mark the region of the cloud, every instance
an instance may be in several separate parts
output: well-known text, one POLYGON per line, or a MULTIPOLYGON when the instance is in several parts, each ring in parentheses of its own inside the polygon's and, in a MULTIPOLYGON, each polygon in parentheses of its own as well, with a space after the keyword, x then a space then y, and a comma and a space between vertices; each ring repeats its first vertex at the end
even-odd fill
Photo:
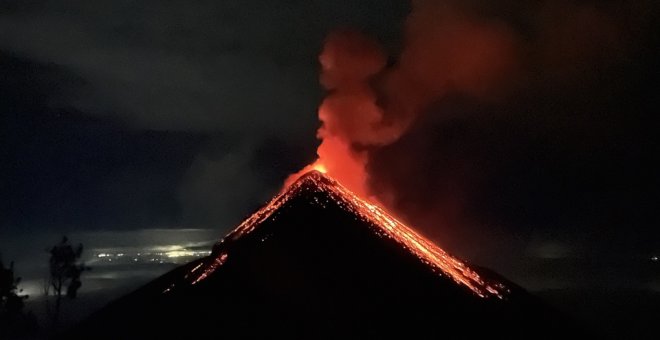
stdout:
POLYGON ((658 106, 649 101, 658 85, 658 78, 647 75, 657 69, 657 52, 648 53, 656 41, 650 18, 658 18, 658 5, 616 1, 600 4, 568 1, 532 4, 441 1, 414 1, 413 10, 406 23, 404 47, 390 73, 404 73, 380 93, 382 103, 405 103, 399 107, 413 108, 414 123, 396 142, 369 150, 368 168, 372 190, 393 209, 438 241, 458 251, 472 255, 491 247, 509 251, 524 247, 534 229, 553 230, 555 234, 570 233, 574 242, 584 242, 593 247, 611 246, 625 248, 642 232, 652 238, 648 225, 657 221, 645 202, 653 197, 651 169, 655 155, 648 147, 657 140, 657 133, 647 125, 658 106), (582 233, 594 235, 587 240, 580 240, 582 233))
MULTIPOLYGON (((355 6, 340 2, 333 5, 310 2, 278 4, 271 1, 205 1, 193 3, 182 1, 143 3, 103 0, 93 4, 83 1, 61 1, 39 2, 22 5, 0 17, 0 29, 11 33, 0 36, 0 47, 15 51, 42 62, 51 62, 70 69, 88 82, 88 90, 69 104, 90 114, 111 115, 140 128, 167 130, 212 131, 219 130, 259 136, 265 134, 287 134, 308 135, 308 127, 315 124, 314 116, 320 91, 317 85, 317 68, 315 57, 326 31, 335 26, 350 23, 369 27, 373 21, 371 10, 384 9, 382 4, 355 6)), ((383 14, 390 17, 400 6, 393 6, 383 14)))
MULTIPOLYGON (((57 127, 55 140, 44 138, 62 159, 68 157, 75 166, 59 161, 49 163, 54 172, 66 174, 67 183, 78 186, 88 199, 67 196, 66 192, 47 180, 39 184, 40 192, 53 192, 57 200, 43 199, 65 205, 66 209, 36 212, 40 220, 59 225, 80 223, 73 212, 84 211, 86 227, 102 225, 142 226, 149 224, 196 224, 227 228, 279 186, 285 175, 311 157, 317 123, 315 114, 321 95, 316 58, 326 33, 339 26, 355 26, 389 39, 396 33, 407 3, 394 1, 356 3, 352 1, 197 1, 98 1, 53 1, 1 2, 0 31, 12 33, 0 35, 0 48, 37 64, 51 65, 79 79, 78 85, 64 96, 54 98, 52 89, 47 90, 48 103, 37 108, 43 112, 59 112, 64 109, 120 127, 111 133, 120 147, 129 142, 123 154, 116 154, 112 143, 87 147, 67 138, 73 132, 98 130, 76 120, 57 127), (130 158, 130 164, 118 170, 100 161, 101 155, 89 161, 94 166, 113 169, 111 175, 85 174, 83 157, 89 147, 102 154, 110 152, 115 163, 130 158), (187 138, 198 141, 182 155, 173 149, 177 142, 188 145, 187 138), (145 166, 137 156, 161 158, 162 163, 145 166), (80 181, 88 177, 97 178, 100 183, 80 181), (155 129, 154 141, 147 137, 155 129)), ((15 195, 25 196, 27 188, 19 187, 15 195)), ((16 143, 25 143, 22 135, 16 143)), ((26 115, 18 120, 32 119, 26 115)))

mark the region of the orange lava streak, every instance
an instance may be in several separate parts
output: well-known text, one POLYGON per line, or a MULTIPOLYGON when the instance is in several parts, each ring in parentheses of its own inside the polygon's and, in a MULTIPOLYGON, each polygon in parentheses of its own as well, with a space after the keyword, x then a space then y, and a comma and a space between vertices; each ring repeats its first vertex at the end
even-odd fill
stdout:
MULTIPOLYGON (((361 198, 349 191, 336 181, 329 179, 333 185, 329 186, 316 183, 328 191, 336 198, 350 204, 349 208, 370 222, 386 236, 394 240, 411 251, 424 262, 452 278, 455 281, 466 286, 480 297, 485 297, 492 295, 502 298, 503 294, 500 290, 501 284, 487 284, 478 274, 467 267, 464 263, 448 254, 443 250, 411 229, 376 205, 361 198)), ((315 182, 320 182, 315 177, 315 182)))
MULTIPOLYGON (((307 184, 313 184, 318 190, 328 194, 339 203, 342 207, 351 211, 373 226, 378 234, 392 239, 402 246, 410 251, 439 274, 446 275, 456 282, 468 288, 481 298, 494 297, 503 298, 507 290, 501 283, 493 282, 487 282, 463 262, 453 257, 437 246, 386 212, 382 208, 359 197, 334 180, 311 169, 270 202, 242 223, 225 237, 221 242, 235 240, 251 232, 290 199, 294 197, 299 190, 307 184)), ((222 254, 192 280, 193 284, 202 280, 226 261, 226 254, 222 254)))

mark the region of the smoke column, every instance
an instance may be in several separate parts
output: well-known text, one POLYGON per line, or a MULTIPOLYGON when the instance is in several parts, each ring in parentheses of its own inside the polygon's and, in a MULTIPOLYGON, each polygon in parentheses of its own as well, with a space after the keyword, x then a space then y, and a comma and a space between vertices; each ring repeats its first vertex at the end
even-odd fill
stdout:
POLYGON ((322 123, 316 136, 322 141, 317 151, 318 160, 287 179, 287 185, 312 168, 327 173, 364 198, 370 196, 367 168, 370 153, 399 139, 424 110, 429 105, 449 91, 460 91, 481 96, 493 95, 504 90, 497 85, 502 77, 515 72, 516 46, 511 32, 503 25, 496 22, 478 21, 457 12, 447 5, 431 1, 416 1, 406 23, 403 49, 393 65, 388 66, 388 56, 374 39, 357 32, 343 31, 330 34, 320 55, 321 83, 328 92, 318 111, 319 119, 322 123))

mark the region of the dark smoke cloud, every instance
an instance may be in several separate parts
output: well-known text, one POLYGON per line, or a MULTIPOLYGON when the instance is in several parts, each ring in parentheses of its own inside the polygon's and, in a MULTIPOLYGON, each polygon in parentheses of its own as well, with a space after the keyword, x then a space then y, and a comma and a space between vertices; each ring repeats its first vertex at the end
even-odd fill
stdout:
MULTIPOLYGON (((11 128, 17 131, 5 145, 30 145, 39 152, 22 153, 22 146, 4 164, 21 164, 8 180, 16 184, 5 196, 16 202, 12 211, 22 211, 38 220, 32 223, 20 213, 13 219, 40 229, 66 226, 120 228, 178 225, 212 226, 226 230, 277 189, 284 177, 313 156, 316 109, 322 94, 318 85, 316 57, 328 32, 338 27, 349 26, 370 32, 393 44, 408 5, 405 1, 283 1, 261 0, 200 1, 131 1, 99 0, 26 1, 0 0, 0 50, 30 64, 25 69, 40 73, 38 65, 46 65, 76 79, 76 84, 58 78, 44 95, 45 99, 24 112, 11 106, 0 107, 17 118, 11 128), (30 201, 38 191, 45 202, 59 202, 58 208, 46 209, 30 201), (34 129, 25 121, 45 119, 58 129, 34 129), (46 168, 65 177, 73 191, 42 172, 46 168), (109 137, 98 145, 92 132, 88 138, 70 138, 90 130, 109 137), (160 159, 161 164, 146 166, 139 157, 160 159), (83 120, 58 118, 64 112, 75 112, 83 120), (197 141, 180 156, 176 145, 190 145, 189 140, 197 141), (118 169, 111 165, 128 160, 132 163, 118 169), (105 182, 111 190, 100 189, 94 181, 105 182), (86 218, 79 223, 77 211, 83 211, 86 218), (269 158, 263 153, 283 155, 280 159, 269 158), (44 181, 29 181, 37 172, 44 181), (66 88, 66 97, 55 93, 66 88), (79 180, 90 177, 90 183, 79 180)), ((41 76, 10 66, 0 81, 2 88, 10 87, 13 76, 27 80, 17 95, 31 96, 41 76)))
MULTIPOLYGON (((653 28, 657 26, 657 6, 649 2, 520 2, 412 1, 412 10, 405 22, 400 50, 391 50, 388 64, 382 48, 375 41, 354 32, 339 32, 329 37, 320 58, 323 69, 321 81, 329 91, 318 114, 323 124, 318 135, 324 142, 319 149, 320 162, 331 165, 343 156, 339 146, 333 154, 325 145, 337 145, 336 139, 352 147, 353 161, 365 163, 354 168, 366 167, 371 192, 385 204, 440 243, 471 257, 496 251, 522 252, 538 232, 553 239, 571 239, 571 247, 626 249, 636 237, 624 237, 644 230, 655 221, 646 202, 655 196, 653 170, 655 132, 647 124, 657 106, 652 103, 658 80, 648 74, 657 69, 656 53, 648 50, 657 40, 653 28)), ((359 191, 351 181, 365 175, 347 174, 328 166, 328 171, 359 191)), ((640 247, 650 251, 655 244, 651 240, 640 247)))
POLYGON ((440 243, 471 257, 497 250, 511 253, 524 248, 537 233, 548 235, 553 239, 570 240, 572 247, 629 249, 635 241, 638 251, 649 251, 657 245, 648 226, 658 221, 647 202, 656 198, 657 182, 654 177, 658 141, 655 130, 648 125, 657 109, 657 78, 648 74, 657 70, 657 53, 648 49, 657 42, 653 28, 657 26, 657 7, 649 2, 542 2, 526 5, 515 4, 499 6, 478 2, 414 1, 412 14, 407 19, 402 52, 395 57, 396 62, 377 82, 382 107, 395 119, 411 120, 409 127, 397 141, 386 146, 370 148, 368 166, 371 188, 381 200, 440 243), (648 235, 649 241, 637 241, 641 233, 648 235))

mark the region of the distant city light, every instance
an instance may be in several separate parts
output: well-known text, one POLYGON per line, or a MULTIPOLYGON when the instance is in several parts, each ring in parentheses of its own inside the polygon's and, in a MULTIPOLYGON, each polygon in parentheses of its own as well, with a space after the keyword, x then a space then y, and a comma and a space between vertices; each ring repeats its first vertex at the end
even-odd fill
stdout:
POLYGON ((171 251, 166 253, 166 256, 170 258, 174 258, 188 256, 194 256, 195 254, 195 252, 189 251, 182 251, 176 250, 178 251, 171 251))
POLYGON ((103 262, 138 263, 143 262, 150 263, 184 263, 193 259, 210 255, 211 251, 209 250, 192 250, 179 245, 172 245, 170 246, 157 247, 150 249, 153 251, 128 252, 124 251, 120 252, 110 252, 106 251, 95 254, 95 258, 96 258, 103 262))

